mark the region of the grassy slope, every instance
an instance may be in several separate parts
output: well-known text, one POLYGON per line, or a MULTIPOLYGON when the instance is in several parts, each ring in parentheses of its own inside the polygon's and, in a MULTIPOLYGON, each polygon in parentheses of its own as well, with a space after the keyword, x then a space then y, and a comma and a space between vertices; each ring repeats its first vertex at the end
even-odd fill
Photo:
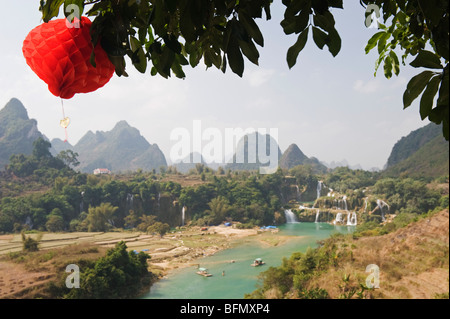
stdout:
POLYGON ((309 288, 319 287, 327 290, 331 298, 338 298, 342 292, 343 275, 350 275, 350 285, 358 286, 360 282, 364 284, 369 273, 364 272, 368 264, 377 264, 380 269, 380 288, 370 292, 367 296, 375 298, 434 298, 436 294, 444 293, 449 291, 449 213, 447 209, 429 217, 422 219, 396 231, 382 236, 364 237, 356 240, 348 236, 343 240, 337 243, 339 254, 337 266, 331 267, 325 272, 309 281, 309 288))
POLYGON ((398 176, 405 175, 412 178, 425 176, 430 177, 437 177, 449 174, 449 143, 440 136, 437 136, 423 146, 409 157, 390 167, 382 175, 391 176, 398 176))

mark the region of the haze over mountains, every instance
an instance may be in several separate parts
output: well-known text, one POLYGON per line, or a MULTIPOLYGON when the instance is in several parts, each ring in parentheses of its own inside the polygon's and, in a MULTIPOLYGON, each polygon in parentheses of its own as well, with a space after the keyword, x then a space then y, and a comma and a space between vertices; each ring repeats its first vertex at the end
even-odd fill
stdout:
POLYGON ((83 172, 91 172, 97 168, 107 168, 112 171, 124 171, 141 169, 146 171, 159 168, 161 166, 168 166, 164 155, 156 144, 150 144, 140 133, 137 129, 132 127, 125 121, 119 121, 111 131, 106 132, 98 131, 95 133, 89 131, 73 146, 55 138, 51 142, 54 149, 54 153, 58 153, 63 150, 70 149, 79 154, 78 159, 80 163, 79 169, 83 172))
POLYGON ((33 119, 29 119, 27 111, 21 102, 17 99, 13 98, 6 104, 4 108, 0 110, 0 169, 3 169, 6 164, 8 164, 10 156, 13 154, 20 154, 30 155, 33 148, 33 141, 42 136, 37 127, 37 121, 33 119))
MULTIPOLYGON (((71 150, 78 153, 78 158, 80 165, 76 168, 83 172, 91 173, 95 168, 107 168, 113 172, 133 171, 140 169, 146 171, 168 166, 166 157, 156 144, 151 144, 140 134, 139 130, 131 126, 125 121, 119 121, 112 130, 106 132, 100 131, 94 132, 88 131, 74 146, 59 139, 51 140, 52 147, 51 152, 55 155, 64 150, 71 150)), ((386 164, 384 174, 395 176, 404 173, 413 174, 426 174, 426 176, 438 176, 442 174, 448 174, 449 160, 449 143, 441 136, 441 127, 431 123, 426 126, 412 132, 407 136, 400 139, 393 148, 386 164)), ((258 153, 258 146, 266 144, 266 149, 278 154, 278 164, 281 168, 288 169, 298 165, 312 165, 317 172, 321 172, 341 166, 346 166, 352 169, 362 169, 359 165, 352 166, 345 160, 328 164, 320 161, 316 158, 306 156, 296 144, 292 144, 282 153, 276 141, 269 135, 262 135, 256 132, 247 135, 238 142, 232 161, 228 163, 206 163, 202 156, 198 156, 203 164, 210 166, 215 169, 222 164, 224 169, 239 170, 252 170, 269 165, 269 161, 274 161, 265 152, 258 153)), ((0 112, 0 169, 4 168, 12 154, 31 154, 33 147, 33 141, 40 137, 46 137, 38 130, 36 120, 29 119, 26 109, 18 99, 12 98, 0 112)), ((185 173, 195 167, 196 163, 191 163, 194 155, 190 154, 187 163, 171 163, 178 171, 185 173)))
POLYGON ((394 146, 389 157, 383 174, 390 176, 398 176, 404 174, 408 176, 415 177, 425 176, 434 177, 449 174, 449 142, 444 139, 442 135, 442 126, 431 123, 423 127, 413 131, 408 135, 400 139, 394 146))

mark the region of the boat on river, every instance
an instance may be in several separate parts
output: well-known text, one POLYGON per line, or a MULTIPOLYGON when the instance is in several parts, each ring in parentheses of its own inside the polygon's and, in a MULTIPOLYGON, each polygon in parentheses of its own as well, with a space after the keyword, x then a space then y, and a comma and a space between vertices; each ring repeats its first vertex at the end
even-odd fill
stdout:
POLYGON ((206 268, 198 268, 198 271, 196 273, 205 277, 210 277, 213 275, 209 273, 208 272, 206 268))
POLYGON ((254 267, 260 266, 265 264, 265 262, 260 258, 256 258, 258 259, 255 259, 253 263, 250 265, 254 267))

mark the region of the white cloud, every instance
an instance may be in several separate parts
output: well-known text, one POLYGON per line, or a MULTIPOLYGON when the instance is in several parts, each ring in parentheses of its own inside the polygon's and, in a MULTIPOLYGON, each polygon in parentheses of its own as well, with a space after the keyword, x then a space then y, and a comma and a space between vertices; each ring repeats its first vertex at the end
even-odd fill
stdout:
POLYGON ((259 87, 269 81, 275 73, 275 70, 271 69, 267 69, 259 68, 261 69, 250 70, 246 71, 246 73, 245 78, 248 80, 251 87, 259 87))
POLYGON ((379 91, 381 86, 379 81, 375 80, 370 80, 366 82, 362 80, 358 80, 354 82, 353 87, 354 90, 360 93, 368 94, 373 93, 379 91))

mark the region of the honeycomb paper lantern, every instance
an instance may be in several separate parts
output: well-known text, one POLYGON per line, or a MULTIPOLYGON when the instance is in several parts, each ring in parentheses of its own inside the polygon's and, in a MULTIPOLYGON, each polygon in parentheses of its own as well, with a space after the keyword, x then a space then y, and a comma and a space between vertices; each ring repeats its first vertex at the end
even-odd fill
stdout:
POLYGON ((109 81, 116 69, 99 43, 94 49, 95 57, 96 67, 92 66, 90 59, 93 47, 91 40, 90 31, 91 21, 86 17, 82 17, 78 28, 74 27, 71 28, 66 25, 66 19, 57 19, 40 25, 30 31, 23 43, 23 53, 27 63, 36 74, 41 79, 48 84, 49 91, 56 96, 66 99, 72 98, 77 93, 86 93, 94 91, 103 86, 109 81))

